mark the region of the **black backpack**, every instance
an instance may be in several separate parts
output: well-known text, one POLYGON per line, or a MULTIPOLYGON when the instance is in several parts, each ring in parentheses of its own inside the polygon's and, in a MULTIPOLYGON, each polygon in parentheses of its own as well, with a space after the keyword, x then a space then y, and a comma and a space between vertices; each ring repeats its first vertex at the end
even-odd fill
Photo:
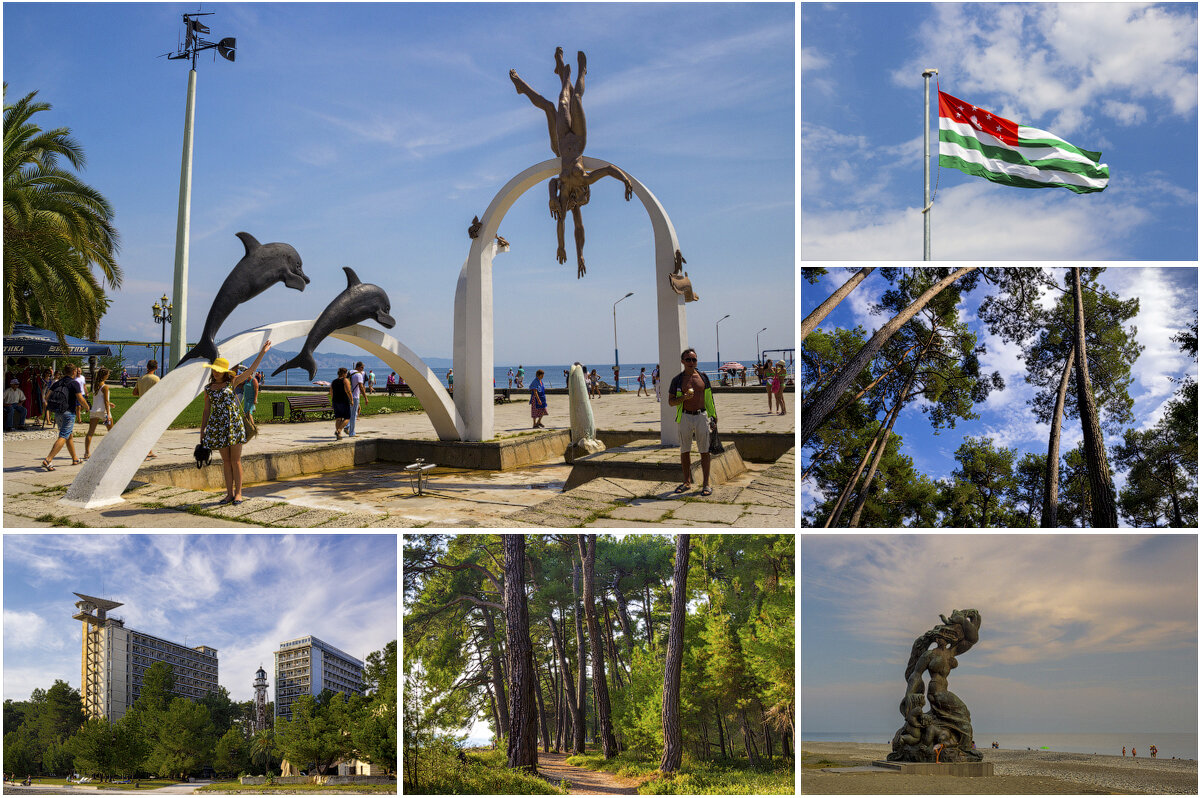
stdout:
POLYGON ((78 385, 74 379, 63 377, 51 387, 46 407, 52 412, 61 413, 69 412, 73 389, 77 389, 78 385))

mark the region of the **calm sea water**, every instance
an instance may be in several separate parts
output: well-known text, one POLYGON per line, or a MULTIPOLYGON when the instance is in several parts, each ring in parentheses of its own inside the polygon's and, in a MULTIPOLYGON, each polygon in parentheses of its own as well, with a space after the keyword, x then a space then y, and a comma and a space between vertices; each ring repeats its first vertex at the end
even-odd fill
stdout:
MULTIPOLYGON (((528 387, 539 368, 545 370, 544 384, 549 388, 566 388, 566 378, 563 372, 568 365, 525 364, 524 386, 528 387)), ((651 377, 655 364, 651 363, 623 364, 621 368, 621 388, 633 391, 637 390, 637 377, 641 368, 646 368, 646 388, 652 392, 653 388, 651 377)), ((290 370, 273 378, 268 377, 268 384, 308 384, 303 370, 290 370)), ((504 388, 508 386, 507 373, 510 366, 506 365, 494 367, 495 388, 504 388)), ((603 381, 612 383, 612 363, 606 364, 585 364, 589 370, 595 368, 603 381)), ((707 373, 714 383, 718 377, 717 369, 720 364, 713 362, 699 363, 699 368, 707 373)), ((331 381, 337 374, 337 368, 318 368, 315 380, 331 381)), ((446 377, 449 367, 432 367, 431 369, 443 385, 447 384, 446 377)), ((375 369, 377 386, 385 386, 390 370, 375 369)), ((668 373, 666 369, 662 369, 662 378, 668 382, 682 367, 676 367, 668 373)), ((747 385, 754 384, 753 373, 748 371, 747 385)), ((511 366, 514 373, 514 389, 517 364, 511 366)), ((743 365, 753 365, 742 360, 743 365)))
MULTIPOLYGON (((1197 733, 1051 733, 1033 732, 1011 733, 990 733, 986 731, 976 731, 976 745, 987 751, 992 741, 998 742, 1001 749, 1044 749, 1063 752, 1120 755, 1123 745, 1130 751, 1137 747, 1139 757, 1149 757, 1150 744, 1157 745, 1159 758, 1175 758, 1197 759, 1197 733)), ((810 732, 801 730, 801 740, 890 744, 893 733, 810 732)))

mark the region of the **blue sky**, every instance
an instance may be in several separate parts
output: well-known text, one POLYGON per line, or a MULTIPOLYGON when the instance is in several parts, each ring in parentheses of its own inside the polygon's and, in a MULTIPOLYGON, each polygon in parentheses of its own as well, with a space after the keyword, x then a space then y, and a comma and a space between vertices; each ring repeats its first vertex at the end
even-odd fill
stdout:
POLYGON ((1194 534, 1170 535, 823 535, 801 535, 801 732, 872 731, 886 740, 902 723, 898 708, 904 689, 904 672, 914 640, 954 609, 978 609, 982 619, 979 642, 960 658, 949 688, 965 701, 979 732, 1195 732, 1197 723, 1197 540, 1194 534))
MULTIPOLYGON (((943 168, 931 216, 933 259, 1194 260, 1197 255, 1197 4, 1041 3, 1014 4, 802 3, 801 8, 801 253, 804 260, 922 258, 923 69, 938 68, 942 90, 1022 124, 1049 130, 1077 146, 1102 152, 1112 176, 1103 193, 1079 195, 1060 189, 1035 190, 1007 187, 943 168)), ((931 183, 938 182, 936 85, 930 83, 931 183)))
POLYGON ((59 678, 79 690, 81 623, 72 620, 76 592, 124 603, 111 614, 125 620, 127 627, 190 646, 208 645, 218 650, 219 682, 237 701, 253 699, 253 675, 260 664, 269 672, 270 696, 274 693, 274 654, 280 642, 311 634, 362 660, 397 637, 397 539, 395 535, 190 535, 156 534, 4 535, 3 698, 26 701, 35 687, 48 688, 59 678))
MULTIPOLYGON (((721 326, 723 358, 752 357, 755 332, 766 325, 762 348, 792 347, 795 327, 795 8, 790 4, 410 4, 204 4, 212 40, 234 35, 239 45, 235 64, 203 52, 199 58, 191 226, 189 340, 197 340, 215 290, 243 253, 236 231, 295 245, 312 282, 302 294, 277 285, 237 310, 223 325, 220 338, 263 323, 315 317, 345 286, 344 265, 388 291, 398 324, 390 333, 423 357, 450 357, 455 281, 469 249, 468 226, 510 177, 552 156, 544 116, 515 91, 507 73, 513 68, 543 96, 558 91, 552 54, 561 45, 573 66, 577 49, 589 56, 584 104, 590 124, 587 155, 615 163, 648 186, 671 216, 699 301, 686 307, 691 344, 715 359, 715 321, 731 313, 721 326)), ((87 152, 86 179, 115 205, 125 281, 101 327, 102 339, 159 340, 150 307, 172 284, 187 63, 156 57, 175 48, 190 4, 5 4, 3 68, 10 101, 36 89, 53 110, 34 117, 43 127, 68 126, 87 152)), ((574 260, 560 266, 544 187, 533 188, 513 206, 499 230, 513 247, 495 262, 495 362, 606 362, 612 351, 612 303, 634 291, 618 308, 622 360, 654 362, 657 348, 651 226, 639 202, 626 203, 617 181, 603 180, 585 209, 587 276, 577 281, 574 260)))
MULTIPOLYGON (((975 291, 964 295, 959 314, 988 351, 980 357, 981 372, 999 372, 1005 381, 1005 390, 992 392, 986 401, 974 408, 980 419, 960 422, 936 435, 918 400, 910 403, 901 412, 894 430, 904 437, 901 451, 913 459, 915 469, 934 479, 948 479, 958 464, 953 455, 965 436, 990 437, 996 445, 1018 449, 1017 461, 1023 452, 1047 453, 1050 425, 1038 423, 1026 401, 1036 394, 1037 389, 1025 381, 1025 365, 1019 344, 1008 344, 990 333, 976 315, 981 301, 995 289, 981 280, 975 291)), ((1156 424, 1178 386, 1170 379, 1196 373, 1196 364, 1169 338, 1191 325, 1197 310, 1197 270, 1193 267, 1155 266, 1112 266, 1101 275, 1099 283, 1125 300, 1136 296, 1140 301, 1139 312, 1130 323, 1144 349, 1131 369, 1134 379, 1131 390, 1135 428, 1144 429, 1156 424)), ((860 323, 869 336, 891 317, 870 313, 890 285, 876 270, 824 320, 818 329, 851 328, 860 323)), ((853 273, 846 268, 833 268, 817 285, 803 287, 801 299, 802 315, 808 314, 853 273)), ((1064 420, 1060 448, 1064 454, 1079 444, 1083 434, 1078 420, 1064 420)), ((802 485, 802 510, 810 511, 819 492, 811 479, 802 485)), ((1125 474, 1113 473, 1118 491, 1125 483, 1125 474)), ((1055 269, 1060 285, 1066 270, 1055 269)), ((805 465, 812 452, 803 450, 805 465)), ((1104 441, 1109 448, 1114 443, 1110 436, 1104 441)))

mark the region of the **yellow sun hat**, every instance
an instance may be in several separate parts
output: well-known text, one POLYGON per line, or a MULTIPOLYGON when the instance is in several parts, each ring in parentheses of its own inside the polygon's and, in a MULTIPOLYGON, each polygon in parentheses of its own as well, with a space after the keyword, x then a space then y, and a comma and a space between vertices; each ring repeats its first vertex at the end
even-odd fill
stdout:
POLYGON ((209 368, 216 372, 232 372, 232 370, 229 366, 229 361, 225 358, 219 357, 210 364, 204 364, 204 368, 209 368))

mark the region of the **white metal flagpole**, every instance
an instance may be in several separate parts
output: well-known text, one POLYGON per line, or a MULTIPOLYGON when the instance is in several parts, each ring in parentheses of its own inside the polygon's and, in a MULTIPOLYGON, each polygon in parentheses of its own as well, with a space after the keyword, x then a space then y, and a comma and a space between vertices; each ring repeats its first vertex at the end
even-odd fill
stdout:
POLYGON ((931 214, 930 179, 930 146, 929 123, 929 80, 931 76, 938 74, 938 69, 929 68, 923 71, 924 83, 924 115, 923 119, 924 133, 924 156, 923 160, 924 190, 924 204, 922 213, 924 218, 923 259, 927 261, 931 259, 931 214))

